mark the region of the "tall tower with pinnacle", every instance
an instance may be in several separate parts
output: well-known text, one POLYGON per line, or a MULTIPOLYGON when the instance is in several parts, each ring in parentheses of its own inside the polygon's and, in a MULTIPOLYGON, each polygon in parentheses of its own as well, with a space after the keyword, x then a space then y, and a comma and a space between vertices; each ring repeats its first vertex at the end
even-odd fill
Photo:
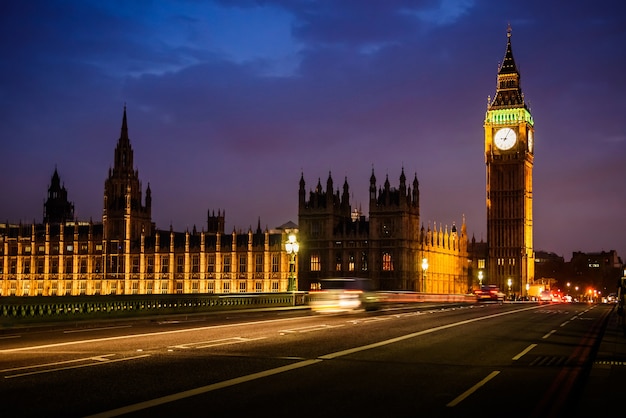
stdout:
POLYGON ((125 105, 120 137, 115 150, 113 167, 109 169, 108 177, 105 182, 103 217, 104 238, 112 240, 139 240, 142 234, 151 237, 154 227, 151 220, 151 206, 152 200, 150 186, 146 189, 145 205, 142 201, 142 189, 137 170, 133 168, 133 152, 128 134, 127 118, 125 105))
POLYGON ((526 295, 527 287, 534 280, 533 215, 533 197, 534 121, 521 89, 519 72, 513 57, 511 42, 511 26, 507 31, 507 44, 504 59, 498 68, 496 94, 488 103, 484 124, 484 137, 486 172, 487 241, 488 249, 488 269, 484 283, 495 284, 518 295, 526 295))

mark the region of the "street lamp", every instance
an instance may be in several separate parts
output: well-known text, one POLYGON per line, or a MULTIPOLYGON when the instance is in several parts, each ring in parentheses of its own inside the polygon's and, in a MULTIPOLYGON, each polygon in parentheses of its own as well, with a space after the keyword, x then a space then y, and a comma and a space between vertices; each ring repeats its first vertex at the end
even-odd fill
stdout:
POLYGON ((423 274, 422 278, 422 282, 421 291, 424 292, 425 288, 426 276, 426 272, 428 268, 429 267, 427 258, 424 258, 423 257, 421 266, 423 274))
POLYGON ((482 288, 483 272, 481 269, 478 273, 479 286, 482 288))
POLYGON ((289 268, 288 287, 288 291, 296 291, 297 289, 295 269, 296 263, 296 256, 299 249, 299 245, 296 239, 296 235, 292 233, 288 236, 288 240, 285 244, 286 251, 289 256, 289 268))
POLYGON ((511 292, 512 280, 510 277, 507 281, 508 287, 508 295, 510 299, 511 296, 511 292))

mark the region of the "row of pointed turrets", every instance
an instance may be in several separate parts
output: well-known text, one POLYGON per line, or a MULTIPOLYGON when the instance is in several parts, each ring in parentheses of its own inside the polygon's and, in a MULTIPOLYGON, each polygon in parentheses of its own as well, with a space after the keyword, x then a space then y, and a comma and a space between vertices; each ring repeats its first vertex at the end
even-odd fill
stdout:
POLYGON ((456 226, 454 222, 449 230, 448 225, 444 227, 440 222, 438 229, 436 222, 431 230, 430 223, 427 229, 422 225, 420 232, 420 241, 427 246, 436 247, 442 247, 448 249, 452 249, 456 250, 460 244, 466 241, 466 228, 465 219, 463 219, 460 237, 456 226))
MULTIPOLYGON (((373 168, 370 178, 369 198, 371 210, 377 207, 387 207, 391 206, 413 208, 419 208, 419 184, 416 174, 411 186, 407 186, 404 168, 402 168, 398 188, 391 187, 388 176, 386 178, 383 186, 377 189, 375 173, 373 168)), ((307 201, 305 186, 304 174, 301 175, 299 193, 299 206, 300 210, 307 209, 338 209, 345 215, 350 216, 350 198, 349 187, 346 176, 344 181, 342 194, 338 189, 334 192, 332 174, 329 172, 325 190, 322 188, 321 179, 319 179, 315 188, 309 192, 309 196, 307 201)))

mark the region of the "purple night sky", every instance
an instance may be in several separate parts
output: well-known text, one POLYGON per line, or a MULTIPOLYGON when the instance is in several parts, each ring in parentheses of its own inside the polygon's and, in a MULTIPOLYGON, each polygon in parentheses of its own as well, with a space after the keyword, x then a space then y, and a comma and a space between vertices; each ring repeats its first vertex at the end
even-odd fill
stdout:
POLYGON ((307 191, 332 174, 336 190, 348 179, 352 206, 368 212, 368 184, 373 167, 380 188, 388 175, 392 187, 398 187, 402 167, 411 181, 416 173, 420 184, 421 215, 424 225, 459 225, 465 215, 469 236, 486 240, 485 175, 483 123, 488 97, 495 94, 498 63, 505 57, 507 24, 512 26, 512 50, 521 75, 521 86, 535 120, 534 209, 534 248, 570 258, 573 251, 617 251, 623 260, 626 255, 626 76, 626 3, 620 0, 566 3, 535 0, 516 2, 465 0, 383 1, 351 0, 116 1, 86 0, 31 1, 9 0, 0 4, 0 100, 2 155, 0 166, 0 222, 42 222, 44 199, 56 167, 79 220, 101 221, 105 180, 111 167, 126 103, 130 139, 143 190, 150 184, 153 198, 153 218, 158 228, 181 230, 206 227, 207 210, 226 211, 226 231, 276 226, 291 220, 297 223, 298 183, 303 172, 307 191))

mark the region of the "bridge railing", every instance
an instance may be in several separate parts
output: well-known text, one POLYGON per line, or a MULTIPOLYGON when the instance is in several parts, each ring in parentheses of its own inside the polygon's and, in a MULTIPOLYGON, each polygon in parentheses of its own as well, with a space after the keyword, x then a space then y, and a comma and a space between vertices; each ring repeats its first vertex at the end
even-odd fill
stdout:
POLYGON ((191 294, 115 295, 54 296, 28 297, 0 297, 0 326, 6 327, 46 322, 87 320, 94 319, 115 319, 156 315, 204 313, 218 311, 264 308, 274 308, 300 306, 306 305, 306 292, 285 292, 279 293, 204 294, 191 294))
MULTIPOLYGON (((13 296, 0 298, 0 328, 9 328, 14 326, 54 322, 105 319, 119 319, 137 317, 179 314, 191 314, 233 310, 302 307, 306 308, 310 302, 308 292, 283 292, 277 293, 192 294, 108 295, 58 296, 29 296, 25 297, 13 296)), ((477 298, 473 295, 429 294, 412 292, 382 292, 381 304, 405 304, 429 302, 438 303, 473 303, 477 298)))

